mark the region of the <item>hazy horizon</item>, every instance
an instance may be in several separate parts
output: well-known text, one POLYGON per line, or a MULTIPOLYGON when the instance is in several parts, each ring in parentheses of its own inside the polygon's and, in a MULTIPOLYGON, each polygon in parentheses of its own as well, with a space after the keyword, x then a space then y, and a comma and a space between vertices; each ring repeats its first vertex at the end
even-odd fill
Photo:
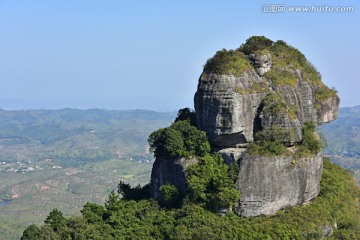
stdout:
POLYGON ((193 108, 193 98, 202 69, 207 59, 213 56, 220 48, 236 49, 250 37, 254 35, 263 35, 275 41, 282 40, 299 49, 317 68, 323 77, 323 81, 327 86, 337 88, 341 101, 341 107, 359 105, 358 89, 360 89, 357 71, 357 61, 360 50, 360 15, 358 9, 360 5, 357 1, 328 1, 321 3, 310 1, 277 1, 286 7, 295 6, 354 6, 354 12, 289 12, 267 13, 263 10, 271 4, 255 0, 244 4, 236 0, 230 0, 223 2, 201 0, 176 2, 163 1, 153 2, 123 0, 119 1, 112 0, 104 2, 79 0, 75 2, 31 0, 27 1, 0 1, 0 30, 2 34, 0 41, 0 63, 2 67, 0 74, 0 109, 59 109, 64 108, 147 109, 161 111, 172 111, 185 107, 193 108))
MULTIPOLYGON (((1 109, 9 111, 34 110, 54 110, 69 109, 88 110, 93 109, 116 110, 122 111, 133 110, 147 110, 157 112, 176 112, 182 108, 189 108, 194 109, 194 106, 181 106, 177 108, 175 107, 172 108, 164 105, 160 107, 157 105, 152 106, 148 105, 149 106, 138 104, 129 104, 128 107, 119 107, 114 103, 109 100, 111 99, 98 101, 95 99, 93 99, 93 106, 88 102, 81 100, 73 104, 66 104, 69 100, 57 101, 51 102, 43 100, 45 99, 25 100, 16 100, 18 101, 0 99, 0 103, 5 103, 0 108, 1 109), (8 102, 11 104, 6 104, 8 102)), ((360 106, 360 103, 349 106, 339 106, 342 108, 349 108, 356 107, 360 106)))

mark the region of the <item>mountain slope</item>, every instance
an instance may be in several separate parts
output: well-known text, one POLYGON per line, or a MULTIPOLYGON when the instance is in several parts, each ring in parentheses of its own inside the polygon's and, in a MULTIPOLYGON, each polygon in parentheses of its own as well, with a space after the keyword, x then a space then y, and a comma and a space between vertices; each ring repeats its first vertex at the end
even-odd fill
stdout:
POLYGON ((161 113, 143 110, 132 110, 122 111, 95 109, 87 110, 64 109, 60 110, 35 110, 13 111, 0 110, 0 238, 4 240, 17 238, 28 225, 36 223, 41 223, 49 211, 56 207, 67 215, 79 214, 80 208, 88 201, 99 203, 103 203, 110 190, 115 189, 117 184, 121 180, 125 180, 133 185, 146 184, 149 180, 153 156, 148 151, 147 140, 149 133, 159 128, 167 126, 174 119, 175 113, 161 113))

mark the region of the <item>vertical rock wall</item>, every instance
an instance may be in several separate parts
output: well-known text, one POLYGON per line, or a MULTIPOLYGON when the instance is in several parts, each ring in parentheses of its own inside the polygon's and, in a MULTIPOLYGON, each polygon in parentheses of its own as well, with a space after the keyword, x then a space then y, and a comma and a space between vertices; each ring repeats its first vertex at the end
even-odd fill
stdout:
POLYGON ((311 158, 298 160, 297 164, 292 165, 292 156, 282 157, 275 157, 271 158, 267 157, 245 156, 240 161, 240 168, 239 177, 237 183, 237 187, 241 193, 239 204, 235 211, 240 215, 247 217, 262 215, 269 215, 273 214, 278 210, 288 206, 304 204, 313 198, 317 196, 320 190, 319 184, 322 173, 322 156, 319 154, 311 158))

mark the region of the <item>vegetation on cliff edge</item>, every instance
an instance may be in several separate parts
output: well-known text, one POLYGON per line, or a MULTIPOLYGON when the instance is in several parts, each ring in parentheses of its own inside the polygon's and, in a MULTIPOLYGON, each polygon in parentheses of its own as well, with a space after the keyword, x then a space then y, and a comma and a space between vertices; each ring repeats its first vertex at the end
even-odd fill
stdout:
POLYGON ((291 139, 293 132, 289 129, 285 129, 277 127, 273 127, 272 129, 262 131, 257 133, 255 137, 255 141, 249 144, 247 153, 251 155, 258 156, 274 157, 275 156, 292 156, 295 162, 300 158, 305 158, 314 156, 320 152, 323 146, 320 136, 316 132, 315 124, 311 122, 305 122, 302 128, 302 138, 301 142, 295 144, 295 152, 293 155, 287 147, 285 142, 281 141, 284 139, 291 139))
MULTIPOLYGON (((294 74, 296 71, 300 71, 302 80, 312 85, 315 91, 315 107, 320 108, 322 103, 331 97, 336 96, 336 90, 326 87, 321 80, 321 75, 310 61, 297 49, 289 45, 285 42, 281 40, 275 42, 263 36, 252 36, 236 50, 229 50, 223 49, 217 52, 212 58, 208 59, 204 67, 204 73, 213 73, 227 75, 233 75, 237 77, 241 76, 244 72, 244 71, 254 69, 253 64, 249 59, 250 54, 263 55, 271 55, 272 61, 271 70, 266 73, 265 76, 270 79, 272 83, 276 86, 286 85, 291 86, 295 86, 298 81, 294 74)), ((254 87, 254 91, 250 90, 246 91, 240 88, 236 89, 237 92, 241 94, 259 92, 266 91, 266 88, 254 87)))
POLYGON ((216 53, 212 58, 208 59, 204 67, 204 73, 214 73, 222 75, 228 75, 241 76, 244 71, 252 69, 250 62, 247 58, 242 52, 231 50, 222 49, 222 50, 216 52, 216 53))

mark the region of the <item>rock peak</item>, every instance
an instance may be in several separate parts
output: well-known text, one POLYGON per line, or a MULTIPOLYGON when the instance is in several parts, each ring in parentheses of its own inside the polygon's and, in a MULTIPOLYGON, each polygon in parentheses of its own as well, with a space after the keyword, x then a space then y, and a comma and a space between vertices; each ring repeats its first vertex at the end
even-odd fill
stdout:
POLYGON ((322 159, 318 137, 311 125, 320 125, 335 120, 338 114, 339 100, 336 91, 325 86, 321 80, 321 75, 299 50, 290 46, 283 41, 274 42, 262 36, 256 36, 250 38, 236 50, 221 50, 208 60, 199 79, 197 91, 194 98, 196 117, 199 129, 206 132, 213 147, 219 149, 226 162, 233 162, 239 165, 240 169, 237 186, 241 194, 241 198, 235 211, 239 214, 245 216, 252 216, 273 214, 278 210, 289 205, 303 204, 318 195, 322 169, 322 159))
POLYGON ((317 126, 331 121, 337 118, 339 101, 336 91, 327 87, 322 83, 320 74, 301 52, 282 41, 273 42, 265 37, 252 37, 237 50, 221 50, 208 60, 200 77, 197 91, 195 95, 195 106, 197 122, 200 129, 207 132, 210 140, 214 145, 221 147, 234 147, 238 144, 253 142, 256 131, 277 127, 291 130, 295 136, 294 141, 301 141, 301 127, 306 122, 314 122, 317 126), (265 101, 272 97, 271 101, 265 101))
POLYGON ((248 217, 273 214, 278 210, 287 206, 304 204, 319 194, 323 161, 321 151, 321 144, 319 136, 316 132, 316 126, 332 121, 338 116, 339 100, 336 91, 325 86, 321 80, 321 75, 300 51, 282 41, 275 42, 262 36, 256 36, 250 38, 236 50, 219 50, 212 58, 208 59, 198 82, 197 91, 194 98, 195 112, 181 110, 178 114, 190 116, 188 124, 192 123, 191 127, 197 130, 191 135, 183 123, 175 123, 168 129, 159 130, 150 135, 150 142, 164 150, 170 149, 165 155, 156 157, 151 176, 151 196, 158 199, 162 186, 169 184, 175 186, 180 195, 184 195, 189 189, 188 171, 206 162, 223 164, 226 170, 231 167, 236 171, 229 183, 230 195, 225 196, 234 202, 226 205, 240 215, 248 217), (202 143, 198 149, 208 149, 202 154, 185 154, 181 149, 194 152, 195 142, 202 143), (209 159, 210 147, 207 137, 211 144, 212 152, 217 151, 222 157, 216 154, 213 162, 209 159), (158 138, 163 141, 156 145, 158 138), (195 139, 189 140, 190 135, 195 139))

